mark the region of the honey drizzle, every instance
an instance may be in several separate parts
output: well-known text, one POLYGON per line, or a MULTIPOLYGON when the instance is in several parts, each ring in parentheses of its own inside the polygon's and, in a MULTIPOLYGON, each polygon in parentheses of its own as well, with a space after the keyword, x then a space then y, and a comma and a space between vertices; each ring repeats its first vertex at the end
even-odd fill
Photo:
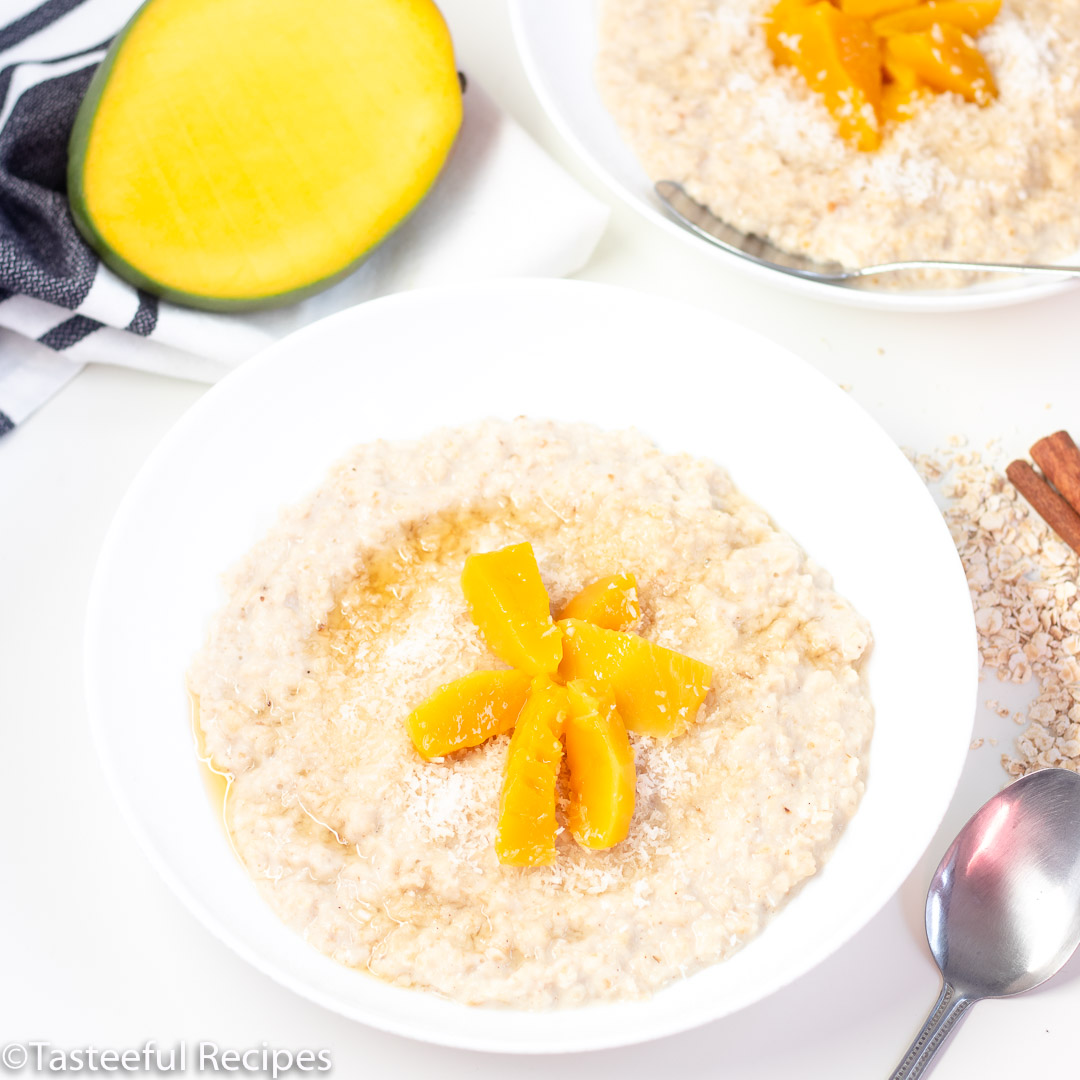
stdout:
POLYGON ((231 845, 233 844, 231 830, 228 823, 227 810, 228 799, 234 778, 233 773, 216 768, 206 745, 206 739, 200 723, 200 702, 198 696, 189 689, 190 715, 191 730, 196 752, 200 775, 210 797, 212 805, 219 810, 219 818, 231 845))
MULTIPOLYGON (((525 525, 525 517, 507 496, 489 502, 451 509, 406 523, 394 542, 368 556, 357 575, 342 591, 317 634, 346 668, 350 657, 355 654, 359 636, 376 637, 396 618, 423 584, 425 577, 449 563, 464 564, 465 558, 476 548, 475 537, 477 530, 496 520, 503 526, 525 525)), ((563 519, 552 509, 550 522, 537 523, 535 506, 528 515, 530 533, 559 524, 563 519)))

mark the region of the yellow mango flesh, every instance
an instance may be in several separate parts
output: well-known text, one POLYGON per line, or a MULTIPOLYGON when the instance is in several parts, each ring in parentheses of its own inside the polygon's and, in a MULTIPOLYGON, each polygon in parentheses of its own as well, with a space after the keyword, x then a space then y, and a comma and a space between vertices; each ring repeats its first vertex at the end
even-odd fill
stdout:
POLYGON ((418 752, 425 758, 440 757, 458 750, 478 745, 491 737, 504 733, 513 727, 529 693, 531 680, 528 674, 517 671, 481 671, 469 675, 441 687, 407 717, 406 726, 411 739, 418 752))
POLYGON ((548 597, 530 543, 507 546, 497 551, 469 556, 462 575, 462 586, 473 620, 492 652, 511 666, 532 674, 545 674, 557 671, 562 655, 562 633, 551 617, 548 597))
POLYGON ((790 48, 790 42, 788 22, 793 12, 810 6, 813 0, 780 0, 766 15, 764 26, 767 43, 777 63, 795 65, 795 51, 790 48))
POLYGON ((626 838, 634 811, 636 776, 633 751, 624 725, 610 691, 602 691, 584 682, 573 681, 567 685, 569 712, 565 727, 565 752, 568 769, 570 802, 567 814, 568 825, 579 844, 592 849, 607 849, 626 838))
POLYGON ((628 730, 645 735, 667 737, 681 734, 694 720, 711 684, 713 670, 706 664, 648 641, 638 635, 607 630, 583 621, 570 619, 562 622, 564 653, 558 674, 564 681, 583 680, 612 689, 620 716, 628 730))
POLYGON ((498 859, 503 864, 521 866, 547 865, 555 860, 556 816, 556 790, 563 749, 561 740, 568 713, 567 691, 546 676, 538 676, 532 682, 528 698, 518 718, 510 744, 504 775, 498 827, 495 846, 498 859))
POLYGON ((884 120, 895 122, 902 122, 910 119, 915 115, 916 104, 919 99, 929 93, 929 88, 923 89, 906 88, 895 83, 887 83, 883 89, 881 115, 884 120))
POLYGON ((931 88, 911 68, 886 58, 884 62, 885 73, 890 79, 883 85, 882 102, 882 118, 894 122, 901 122, 909 119, 914 115, 917 101, 931 93, 931 88))
POLYGON ((858 18, 872 20, 889 13, 904 10, 915 6, 920 0, 840 0, 839 5, 841 11, 846 14, 858 18))
POLYGON ((919 77, 936 90, 955 92, 967 100, 985 106, 997 95, 997 89, 993 77, 984 58, 964 32, 949 25, 934 24, 928 32, 897 34, 885 39, 887 57, 914 70, 919 77))
POLYGON ((587 586, 567 603, 559 613, 559 619, 580 619, 610 630, 628 630, 640 617, 641 611, 637 598, 636 581, 633 575, 621 573, 600 579, 587 586))
POLYGON ((868 21, 842 13, 826 0, 821 0, 809 7, 792 11, 785 24, 787 40, 798 40, 791 61, 777 55, 777 62, 792 62, 814 90, 821 93, 842 137, 863 151, 875 150, 880 145, 881 63, 879 48, 868 21))
POLYGON ((915 70, 908 65, 900 63, 887 55, 883 60, 883 66, 885 73, 889 80, 888 85, 894 85, 903 90, 908 91, 923 89, 928 89, 928 85, 922 80, 915 70))
POLYGON ((944 23, 972 35, 987 27, 998 16, 1002 0, 930 0, 925 3, 876 19, 873 24, 873 31, 880 36, 889 36, 899 33, 911 33, 927 31, 936 23, 944 23))
POLYGON ((566 619, 557 624, 563 629, 563 657, 558 672, 559 678, 566 682, 573 680, 586 680, 594 684, 604 686, 612 684, 619 676, 630 647, 632 635, 602 628, 582 620, 566 619))
POLYGON ((71 204, 82 229, 119 272, 192 304, 266 303, 333 278, 374 246, 407 216, 435 180, 455 139, 462 117, 461 93, 449 33, 432 0, 149 0, 116 46, 92 114, 71 204))

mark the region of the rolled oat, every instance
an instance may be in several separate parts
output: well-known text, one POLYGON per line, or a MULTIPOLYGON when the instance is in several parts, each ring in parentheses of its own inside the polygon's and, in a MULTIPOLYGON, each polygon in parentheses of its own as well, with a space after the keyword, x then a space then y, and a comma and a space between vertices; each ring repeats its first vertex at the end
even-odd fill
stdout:
MULTIPOLYGON (((1035 680, 1039 693, 1024 715, 1013 716, 1026 727, 1016 740, 1015 755, 1002 754, 1002 765, 1013 778, 1050 765, 1080 771, 1080 603, 1077 584, 1080 571, 1076 554, 1063 544, 996 466, 975 450, 951 449, 935 455, 908 454, 925 482, 939 486, 945 501, 945 517, 962 560, 971 590, 981 661, 1003 681, 1020 685, 1035 680)), ((1009 716, 1010 709, 993 700, 985 704, 1000 716, 1009 716)), ((954 448, 965 445, 954 438, 950 442, 954 448)))

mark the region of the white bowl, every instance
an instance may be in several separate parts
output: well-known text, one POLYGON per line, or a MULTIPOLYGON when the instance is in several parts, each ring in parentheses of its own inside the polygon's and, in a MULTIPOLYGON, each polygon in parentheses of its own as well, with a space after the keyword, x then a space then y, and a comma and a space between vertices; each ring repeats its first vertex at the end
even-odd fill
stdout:
POLYGON ((603 104, 593 74, 596 53, 599 0, 510 0, 511 19, 521 58, 536 93, 557 128, 604 182, 633 207, 668 231, 756 279, 818 299, 863 308, 915 312, 974 310, 999 307, 1053 295, 1075 285, 1072 279, 1002 277, 980 285, 960 289, 882 292, 847 288, 806 281, 755 264, 724 251, 695 236, 668 217, 653 190, 652 183, 603 104))
POLYGON ((205 925, 255 966, 314 1001, 379 1028, 443 1044, 497 1051, 550 1052, 615 1046, 672 1033, 732 1012, 769 994, 820 962, 864 925, 900 886, 929 843, 945 812, 966 755, 976 696, 975 635, 966 582, 941 514, 897 446, 844 393, 808 365, 769 341, 701 310, 630 291, 579 282, 519 281, 405 293, 341 312, 276 344, 213 387, 179 422, 145 463, 118 510, 99 561, 90 599, 85 647, 89 712, 100 755, 116 796, 156 868, 205 925), (475 1009, 388 985, 328 960, 279 923, 234 858, 196 766, 183 676, 223 598, 219 576, 267 530, 283 505, 303 497, 351 445, 377 438, 416 437, 437 426, 526 413, 617 428, 636 425, 665 448, 714 458, 834 575, 838 588, 870 619, 876 642, 869 675, 877 714, 866 797, 828 864, 744 951, 643 1001, 554 1013, 475 1009))

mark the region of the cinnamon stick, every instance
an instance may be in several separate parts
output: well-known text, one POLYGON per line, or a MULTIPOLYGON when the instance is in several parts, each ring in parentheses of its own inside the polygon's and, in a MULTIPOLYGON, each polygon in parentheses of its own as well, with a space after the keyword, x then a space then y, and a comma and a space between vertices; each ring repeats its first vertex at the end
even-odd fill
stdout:
POLYGON ((1054 491, 1046 481, 1042 479, 1026 461, 1016 459, 1006 468, 1006 475, 1016 488, 1065 543, 1080 554, 1080 516, 1061 495, 1054 491))
POLYGON ((1031 448, 1030 453, 1048 481, 1054 486, 1074 510, 1080 511, 1080 451, 1067 431, 1059 431, 1036 442, 1031 448))

